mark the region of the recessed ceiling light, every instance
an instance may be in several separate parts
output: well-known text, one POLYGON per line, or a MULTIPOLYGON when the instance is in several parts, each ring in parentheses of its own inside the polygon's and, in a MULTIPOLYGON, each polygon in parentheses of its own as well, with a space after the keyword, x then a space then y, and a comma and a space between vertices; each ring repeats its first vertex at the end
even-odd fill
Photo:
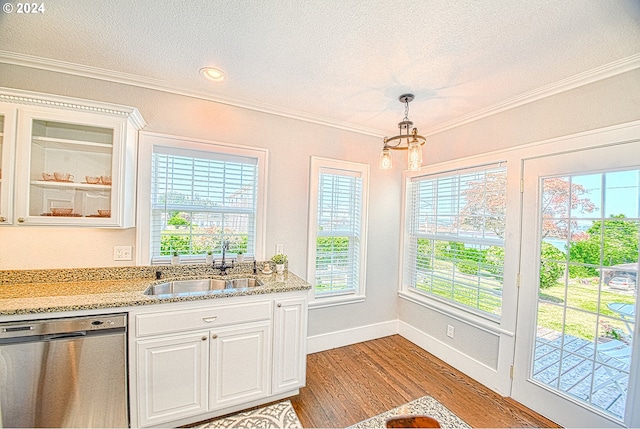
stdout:
POLYGON ((224 80, 224 73, 219 69, 212 67, 204 67, 200 69, 200 74, 206 78, 213 81, 220 81, 224 80))

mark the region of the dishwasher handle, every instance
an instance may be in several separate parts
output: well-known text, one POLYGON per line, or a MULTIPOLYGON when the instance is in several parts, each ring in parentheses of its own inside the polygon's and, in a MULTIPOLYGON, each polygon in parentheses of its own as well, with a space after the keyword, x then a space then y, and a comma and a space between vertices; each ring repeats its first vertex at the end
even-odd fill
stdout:
POLYGON ((87 331, 75 331, 77 332, 72 332, 60 333, 44 335, 42 339, 44 341, 52 341, 73 338, 83 338, 87 336, 87 331))
POLYGON ((22 332, 29 331, 33 331, 34 327, 30 325, 27 325, 23 326, 13 326, 2 328, 0 331, 4 333, 22 332))

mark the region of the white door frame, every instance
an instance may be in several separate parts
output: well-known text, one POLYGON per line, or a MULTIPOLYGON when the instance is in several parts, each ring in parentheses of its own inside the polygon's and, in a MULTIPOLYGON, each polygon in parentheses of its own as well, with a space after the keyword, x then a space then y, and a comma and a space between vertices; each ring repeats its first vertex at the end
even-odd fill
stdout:
MULTIPOLYGON (((521 285, 519 292, 512 394, 513 398, 564 426, 593 427, 624 427, 610 418, 595 412, 585 412, 585 407, 572 400, 547 391, 541 388, 539 383, 528 380, 534 343, 534 333, 538 296, 539 234, 539 211, 538 202, 540 198, 539 177, 545 175, 531 169, 535 167, 543 167, 551 158, 573 153, 572 164, 567 166, 566 171, 554 171, 552 175, 584 171, 590 171, 594 169, 580 153, 602 147, 601 154, 619 151, 626 155, 620 158, 626 164, 640 164, 640 145, 637 139, 640 134, 637 130, 624 138, 616 133, 596 132, 582 137, 585 146, 564 147, 560 152, 551 150, 543 155, 533 156, 523 159, 522 171, 523 179, 522 229, 520 243, 521 259, 520 263, 521 285), (595 138, 600 139, 600 144, 590 144, 595 138), (635 135, 636 143, 628 143, 635 135), (639 154, 634 160, 633 153, 639 154)), ((625 421, 632 426, 640 425, 640 411, 627 406, 625 421)), ((629 386, 638 386, 639 372, 637 362, 629 380, 629 386)), ((630 388, 628 393, 629 403, 637 403, 640 395, 639 389, 630 388)), ((639 334, 636 329, 633 342, 636 356, 640 345, 639 334)))

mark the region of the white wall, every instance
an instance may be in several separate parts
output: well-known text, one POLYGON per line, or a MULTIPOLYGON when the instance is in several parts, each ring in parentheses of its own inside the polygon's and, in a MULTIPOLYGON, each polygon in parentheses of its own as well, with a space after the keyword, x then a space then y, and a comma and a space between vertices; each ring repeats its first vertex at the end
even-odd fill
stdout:
POLYGON ((512 148, 561 136, 598 129, 612 125, 634 121, 640 118, 640 68, 600 80, 584 86, 567 90, 548 97, 429 136, 428 150, 424 155, 430 160, 429 165, 508 148, 512 148))
MULTIPOLYGON (((516 188, 507 204, 507 223, 515 226, 511 235, 506 237, 507 255, 515 265, 519 263, 520 239, 518 232, 520 216, 520 203, 517 192, 523 159, 566 150, 566 141, 560 137, 578 134, 588 134, 592 131, 640 120, 640 68, 570 90, 457 127, 429 136, 429 152, 424 155, 433 162, 427 168, 428 172, 447 171, 465 166, 506 160, 511 174, 515 175, 512 187, 516 188), (553 140, 545 145, 537 144, 553 140)), ((435 310, 410 299, 399 299, 400 333, 503 395, 510 395, 509 367, 513 363, 516 317, 517 295, 515 275, 518 270, 506 265, 501 323, 496 328, 442 308, 435 310), (455 326, 455 340, 446 336, 447 325, 455 326)), ((640 159, 640 154, 629 153, 629 159, 640 159)), ((598 139, 585 137, 584 142, 598 139)), ((525 229, 531 225, 521 225, 525 229)))
MULTIPOLYGON (((324 347, 388 334, 398 330, 494 389, 506 394, 505 386, 513 343, 510 337, 493 333, 404 299, 397 299, 402 180, 400 170, 379 171, 377 163, 381 143, 378 139, 332 128, 167 93, 15 66, 0 65, 1 86, 65 95, 138 107, 148 124, 148 131, 268 148, 270 152, 267 217, 267 252, 272 254, 276 243, 283 243, 289 256, 291 270, 304 277, 306 265, 309 157, 313 155, 371 164, 367 284, 367 300, 363 303, 311 310, 308 335, 324 347), (447 342, 443 327, 449 324, 456 326, 456 341, 447 342), (491 374, 497 374, 497 381, 490 380, 491 374), (399 316, 401 326, 394 324, 399 316)), ((429 136, 424 155, 430 165, 458 159, 640 119, 640 69, 631 71, 564 92, 429 136)), ((2 227, 0 231, 0 269, 102 266, 117 265, 112 259, 112 245, 135 245, 135 230, 112 231, 108 230, 2 227), (68 250, 64 253, 51 250, 54 244, 68 250)))
MULTIPOLYGON (((107 102, 137 107, 148 124, 145 131, 265 148, 269 150, 269 180, 267 190, 266 256, 274 253, 276 243, 282 243, 289 258, 290 271, 306 277, 309 168, 311 155, 371 164, 370 200, 368 253, 367 302, 310 311, 309 335, 319 335, 336 330, 386 322, 397 318, 395 296, 397 273, 401 170, 381 171, 377 166, 382 143, 380 139, 338 129, 193 98, 114 83, 34 69, 0 64, 0 86, 107 102)), ((136 229, 125 230, 9 226, 0 228, 0 269, 20 269, 113 266, 134 263, 113 261, 113 245, 136 245, 136 229)))

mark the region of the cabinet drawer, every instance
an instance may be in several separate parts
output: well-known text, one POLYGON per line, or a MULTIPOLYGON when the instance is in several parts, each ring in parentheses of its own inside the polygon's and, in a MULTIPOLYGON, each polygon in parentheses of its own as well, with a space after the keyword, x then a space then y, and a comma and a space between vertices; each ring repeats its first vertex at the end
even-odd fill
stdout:
POLYGON ((261 302, 237 304, 222 306, 201 307, 196 309, 167 311, 136 315, 136 336, 139 337, 206 328, 221 326, 229 324, 242 323, 270 319, 271 317, 272 306, 270 301, 261 301, 261 302))

